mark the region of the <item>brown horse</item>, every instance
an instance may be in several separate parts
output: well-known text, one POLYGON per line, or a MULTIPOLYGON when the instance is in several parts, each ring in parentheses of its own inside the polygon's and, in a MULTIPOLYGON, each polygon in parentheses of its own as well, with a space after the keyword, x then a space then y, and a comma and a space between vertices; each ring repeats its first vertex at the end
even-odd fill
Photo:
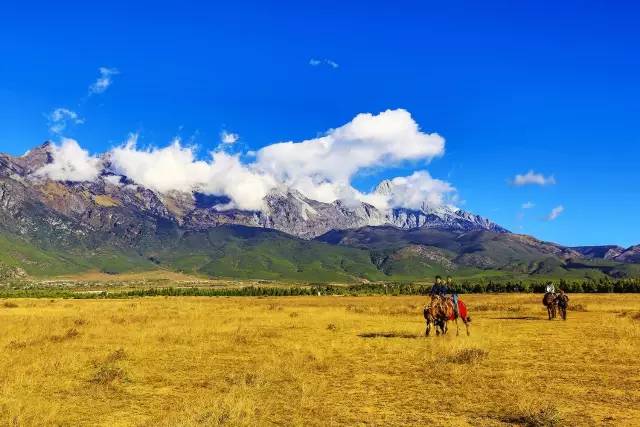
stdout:
POLYGON ((543 305, 547 307, 548 315, 548 319, 551 320, 556 317, 556 312, 558 304, 558 298, 556 294, 551 292, 547 292, 544 296, 542 301, 543 305))
POLYGON ((566 320, 567 316, 567 310, 569 298, 568 295, 561 291, 556 298, 556 303, 560 312, 562 320, 566 320))
POLYGON ((456 335, 459 335, 459 329, 458 318, 462 319, 462 320, 465 325, 467 335, 470 335, 469 324, 471 320, 469 316, 461 316, 458 311, 454 309, 453 301, 450 298, 434 295, 429 305, 425 306, 423 312, 426 324, 425 336, 429 336, 432 324, 434 326, 437 335, 446 334, 448 330, 448 321, 452 319, 456 322, 456 335))
POLYGON ((449 317, 448 307, 445 301, 447 298, 436 295, 433 295, 429 304, 424 307, 423 313, 426 324, 425 336, 429 336, 433 324, 437 335, 446 334, 447 328, 447 320, 449 317))

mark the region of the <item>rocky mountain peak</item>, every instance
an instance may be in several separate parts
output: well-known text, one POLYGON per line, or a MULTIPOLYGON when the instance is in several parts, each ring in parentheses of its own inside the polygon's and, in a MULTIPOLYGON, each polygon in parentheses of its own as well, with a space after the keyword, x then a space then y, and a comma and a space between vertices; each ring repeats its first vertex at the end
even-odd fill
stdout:
POLYGON ((375 187, 374 193, 385 196, 391 196, 393 192, 393 184, 390 180, 386 179, 386 180, 381 181, 376 188, 375 187))

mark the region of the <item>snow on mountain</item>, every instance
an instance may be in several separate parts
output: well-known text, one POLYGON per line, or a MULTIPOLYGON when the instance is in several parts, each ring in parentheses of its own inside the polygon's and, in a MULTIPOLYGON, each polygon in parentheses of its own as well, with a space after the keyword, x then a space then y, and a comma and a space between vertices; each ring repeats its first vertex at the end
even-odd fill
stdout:
MULTIPOLYGON (((183 228, 203 230, 225 224, 235 224, 276 229, 306 239, 312 239, 331 230, 353 229, 368 226, 391 225, 402 229, 423 228, 434 228, 456 231, 486 230, 506 233, 505 229, 487 219, 462 210, 450 205, 433 205, 423 202, 419 209, 396 207, 383 209, 364 202, 339 200, 329 203, 312 200, 296 190, 284 187, 277 188, 268 193, 264 200, 265 207, 260 211, 251 211, 223 208, 228 201, 225 195, 212 196, 176 191, 161 193, 143 187, 124 176, 116 175, 110 170, 108 159, 101 159, 102 170, 98 178, 91 181, 54 181, 36 172, 52 163, 52 144, 48 142, 20 157, 0 155, 0 175, 3 179, 22 183, 17 188, 24 186, 21 197, 36 200, 58 213, 90 225, 92 229, 109 230, 127 223, 131 230, 137 229, 134 223, 142 221, 152 221, 156 218, 172 221, 183 228)), ((391 181, 382 181, 373 194, 389 199, 399 190, 391 181)))

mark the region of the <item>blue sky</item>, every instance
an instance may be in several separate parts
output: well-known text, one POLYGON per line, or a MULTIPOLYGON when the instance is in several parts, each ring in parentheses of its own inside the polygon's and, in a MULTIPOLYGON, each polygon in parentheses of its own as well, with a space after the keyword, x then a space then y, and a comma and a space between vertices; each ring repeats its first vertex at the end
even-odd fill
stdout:
POLYGON ((427 163, 415 162, 364 171, 352 181, 359 190, 368 191, 383 178, 409 174, 415 169, 427 169, 433 177, 448 181, 457 189, 463 208, 490 218, 509 229, 565 244, 640 244, 638 164, 640 160, 640 52, 639 7, 631 2, 582 1, 548 2, 430 2, 323 2, 313 5, 302 2, 169 2, 161 7, 154 2, 118 2, 83 5, 25 1, 5 4, 0 25, 0 151, 19 154, 49 138, 59 138, 50 132, 47 115, 61 106, 77 113, 85 123, 69 125, 64 133, 95 154, 121 144, 130 132, 138 132, 140 144, 165 146, 175 135, 199 145, 205 151, 216 147, 223 129, 241 135, 235 150, 253 150, 280 141, 309 139, 348 122, 360 113, 402 108, 410 112, 423 131, 440 133, 446 140, 446 154, 427 163), (555 179, 555 184, 515 186, 509 180, 530 170, 555 179), (100 66, 119 70, 104 93, 89 95, 89 86, 97 80, 100 66), (545 220, 558 205, 565 209, 552 221, 545 220), (534 208, 521 209, 525 202, 533 202, 534 208))

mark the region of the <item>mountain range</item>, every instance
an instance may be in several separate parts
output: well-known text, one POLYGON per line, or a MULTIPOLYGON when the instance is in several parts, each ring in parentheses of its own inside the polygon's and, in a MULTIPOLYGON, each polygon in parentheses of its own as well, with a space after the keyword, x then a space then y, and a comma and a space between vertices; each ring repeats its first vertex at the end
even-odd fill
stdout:
MULTIPOLYGON (((256 212, 224 208, 229 200, 225 195, 209 195, 195 191, 158 193, 110 170, 108 158, 98 179, 82 182, 54 181, 38 172, 52 161, 52 144, 48 142, 19 157, 0 153, 0 277, 51 276, 96 270, 113 274, 162 268, 215 277, 230 277, 330 281, 382 280, 392 278, 420 279, 436 275, 518 277, 623 277, 640 273, 640 245, 626 249, 616 246, 568 247, 513 233, 485 218, 449 205, 430 206, 425 202, 417 209, 397 207, 384 210, 363 202, 338 201, 326 203, 310 199, 295 189, 275 188, 264 199, 264 208, 256 212)), ((397 190, 391 181, 382 181, 374 192, 385 196, 397 190)))

